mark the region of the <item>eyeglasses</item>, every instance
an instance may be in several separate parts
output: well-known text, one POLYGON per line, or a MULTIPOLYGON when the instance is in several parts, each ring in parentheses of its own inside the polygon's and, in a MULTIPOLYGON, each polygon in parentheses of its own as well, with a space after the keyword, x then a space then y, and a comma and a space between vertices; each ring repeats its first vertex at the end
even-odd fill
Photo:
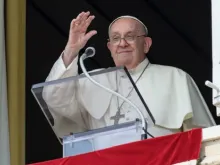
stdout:
POLYGON ((125 36, 124 38, 118 37, 120 36, 110 37, 111 38, 107 40, 109 41, 114 45, 119 45, 119 44, 123 38, 127 43, 131 44, 134 43, 137 38, 139 37, 146 36, 145 34, 143 35, 137 35, 139 36, 131 35, 125 36))

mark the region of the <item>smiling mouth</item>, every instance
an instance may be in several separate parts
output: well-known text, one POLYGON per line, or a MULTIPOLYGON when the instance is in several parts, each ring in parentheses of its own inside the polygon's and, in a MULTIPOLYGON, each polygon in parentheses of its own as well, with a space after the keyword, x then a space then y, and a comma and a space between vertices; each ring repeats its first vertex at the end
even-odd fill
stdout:
POLYGON ((123 52, 118 52, 118 54, 127 53, 131 53, 133 51, 121 51, 123 52))

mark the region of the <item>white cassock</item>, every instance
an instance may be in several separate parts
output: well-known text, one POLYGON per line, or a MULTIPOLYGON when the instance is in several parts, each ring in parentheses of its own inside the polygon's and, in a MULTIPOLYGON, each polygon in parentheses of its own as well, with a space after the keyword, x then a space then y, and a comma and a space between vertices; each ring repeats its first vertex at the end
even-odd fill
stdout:
MULTIPOLYGON (((154 137, 166 135, 180 132, 183 124, 190 128, 197 126, 198 127, 207 127, 215 125, 215 123, 204 100, 192 78, 186 73, 180 69, 174 67, 151 64, 146 57, 146 59, 130 72, 132 78, 135 82, 140 76, 147 65, 147 67, 140 79, 138 81, 136 85, 146 103, 155 119, 156 123, 155 125, 148 128, 148 132, 152 134, 154 137)), ((109 126, 114 124, 114 120, 109 119, 117 113, 116 97, 97 86, 93 84, 86 78, 74 83, 62 83, 45 87, 43 91, 43 97, 54 119, 54 129, 58 134, 61 137, 70 132, 77 132, 109 126)), ((119 85, 119 91, 125 96, 131 91, 132 85, 122 72, 113 72, 105 75, 96 76, 95 79, 101 84, 114 90, 116 90, 117 86, 115 82, 116 78, 119 85)), ((46 81, 50 81, 78 75, 78 64, 77 66, 78 57, 74 59, 67 69, 64 64, 61 55, 54 65, 46 81)), ((107 147, 141 139, 134 132, 130 132, 130 134, 123 135, 112 137, 114 136, 104 138, 96 139, 93 146, 97 149, 107 147)), ((121 113, 125 116, 119 120, 119 123, 133 121, 137 118, 140 118, 137 112, 131 109, 127 103, 124 103, 121 109, 121 113)), ((146 110, 140 105, 142 112, 148 120, 150 117, 146 110)), ((141 100, 132 94, 127 98, 135 102, 135 99, 141 100)), ((120 100, 119 105, 123 102, 120 100)))

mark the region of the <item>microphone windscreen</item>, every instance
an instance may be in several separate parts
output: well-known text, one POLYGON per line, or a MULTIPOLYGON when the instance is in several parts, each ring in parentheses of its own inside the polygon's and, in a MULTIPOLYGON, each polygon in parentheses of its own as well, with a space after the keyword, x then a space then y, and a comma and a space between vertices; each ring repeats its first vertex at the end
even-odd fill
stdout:
POLYGON ((90 57, 91 57, 95 55, 95 49, 92 47, 88 47, 85 52, 86 55, 90 57))

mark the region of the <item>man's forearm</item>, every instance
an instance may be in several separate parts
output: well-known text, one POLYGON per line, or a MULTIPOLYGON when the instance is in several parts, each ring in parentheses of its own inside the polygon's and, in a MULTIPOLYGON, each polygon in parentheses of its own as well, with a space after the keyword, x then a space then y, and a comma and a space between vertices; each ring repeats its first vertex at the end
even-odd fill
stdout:
POLYGON ((78 53, 74 50, 76 49, 69 48, 65 48, 62 58, 65 66, 67 68, 72 62, 76 57, 78 53))

